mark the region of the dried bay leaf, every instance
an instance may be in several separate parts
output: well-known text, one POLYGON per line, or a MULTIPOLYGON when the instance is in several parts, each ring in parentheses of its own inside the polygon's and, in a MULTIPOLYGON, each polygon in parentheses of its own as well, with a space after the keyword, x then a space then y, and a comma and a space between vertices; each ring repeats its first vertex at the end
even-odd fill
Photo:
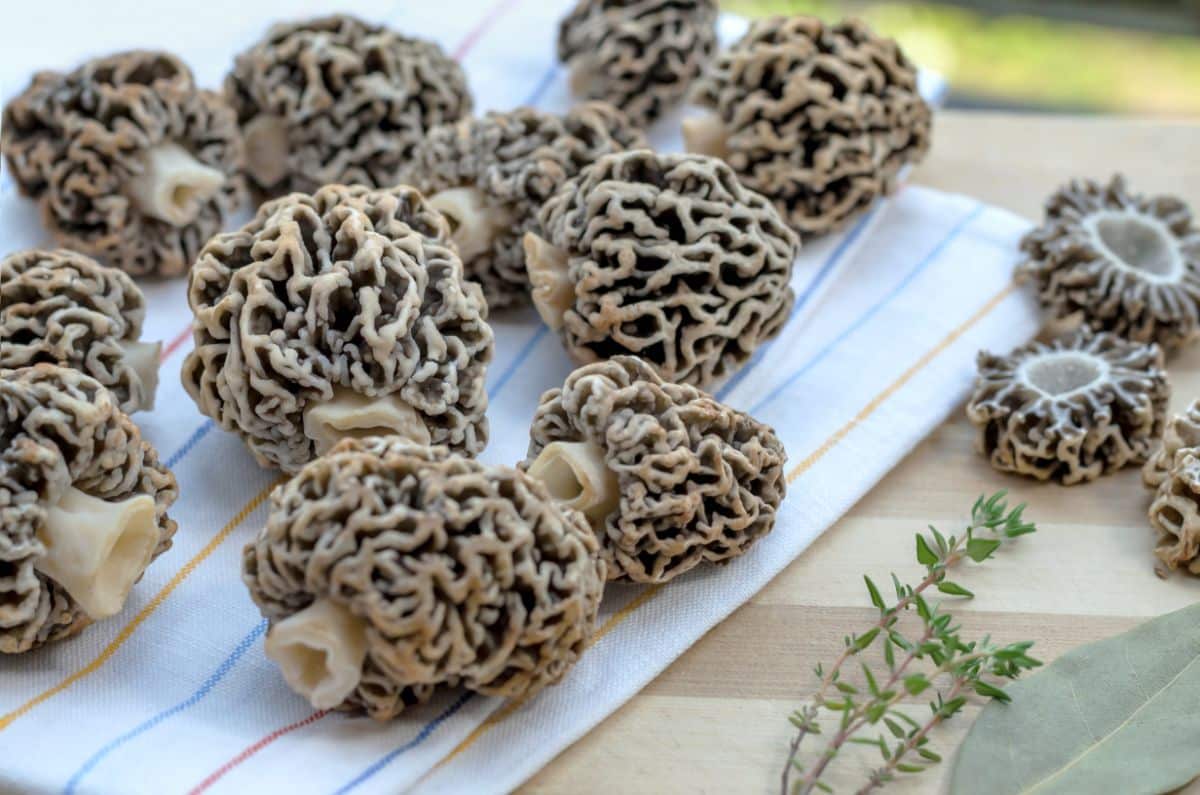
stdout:
POLYGON ((1042 670, 1005 688, 1013 703, 991 702, 985 707, 959 750, 951 783, 950 793, 968 795, 1011 795, 1015 793, 1161 793, 1183 786, 1200 774, 1200 603, 1152 620, 1118 636, 1072 650, 1042 670))

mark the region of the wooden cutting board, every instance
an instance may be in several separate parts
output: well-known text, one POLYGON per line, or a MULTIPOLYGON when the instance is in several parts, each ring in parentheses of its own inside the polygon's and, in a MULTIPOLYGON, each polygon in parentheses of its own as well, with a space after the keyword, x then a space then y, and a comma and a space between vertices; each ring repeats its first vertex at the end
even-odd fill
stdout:
MULTIPOLYGON (((866 626, 874 616, 861 583, 864 572, 885 583, 891 570, 914 582, 921 576, 913 552, 913 534, 930 522, 947 531, 959 531, 977 494, 1007 488, 1015 501, 1028 503, 1027 514, 1041 529, 983 566, 954 577, 978 595, 958 612, 968 633, 990 633, 997 641, 1036 640, 1035 656, 1047 661, 1078 645, 1122 632, 1144 619, 1200 601, 1200 579, 1178 573, 1164 580, 1156 576, 1152 534, 1145 516, 1150 498, 1134 468, 1086 485, 1064 488, 995 473, 973 450, 973 431, 959 410, 770 585, 697 644, 635 698, 544 769, 524 788, 530 793, 689 793, 776 792, 790 729, 785 717, 813 687, 813 665, 836 658, 843 634, 866 626)), ((1126 174, 1134 191, 1178 193, 1200 213, 1200 122, 944 112, 936 124, 933 152, 914 177, 918 183, 975 196, 1037 220, 1049 192, 1072 177, 1108 178, 1115 170, 1126 174)), ((1175 412, 1200 396, 1200 350, 1200 345, 1168 362, 1175 412)), ((853 791, 879 757, 857 753, 838 760, 831 782, 837 791, 853 791)), ((889 786, 892 792, 938 792, 944 789, 950 762, 933 771, 889 786)), ((947 726, 935 746, 948 759, 980 708, 975 706, 947 726)))

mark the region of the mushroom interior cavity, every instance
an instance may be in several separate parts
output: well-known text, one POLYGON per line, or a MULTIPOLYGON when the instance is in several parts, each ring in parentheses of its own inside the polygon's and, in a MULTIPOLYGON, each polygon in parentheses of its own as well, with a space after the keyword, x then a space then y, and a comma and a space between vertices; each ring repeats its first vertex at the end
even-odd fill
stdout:
POLYGON ((69 487, 58 502, 47 509, 45 523, 38 534, 46 553, 34 564, 37 569, 60 584, 92 619, 104 619, 121 611, 133 585, 149 565, 159 541, 154 498, 142 494, 117 502, 110 502, 90 495, 74 487, 69 487))
POLYGON ((260 113, 243 127, 243 137, 245 149, 245 171, 260 185, 269 188, 281 183, 289 174, 289 142, 287 129, 282 118, 269 113, 260 113))
POLYGON ((681 121, 681 130, 685 144, 686 151, 725 159, 729 156, 728 141, 728 131, 723 121, 716 113, 706 112, 700 115, 690 116, 681 121))
POLYGON ((601 528, 609 515, 619 507, 620 489, 616 474, 606 465, 604 449, 591 441, 573 442, 559 442, 548 444, 529 466, 527 474, 544 482, 552 497, 583 513, 594 529, 601 528))
POLYGON ((278 664, 287 683, 318 709, 332 709, 342 703, 358 686, 367 650, 367 633, 365 621, 351 613, 347 608, 327 598, 319 598, 306 608, 274 624, 269 632, 264 645, 266 655, 278 664))
POLYGON ((1086 387, 1103 377, 1108 368, 1106 363, 1099 359, 1085 354, 1073 352, 1051 354, 1035 358, 1023 366, 1024 377, 1032 386, 1048 395, 1057 396, 1069 394, 1086 387))
POLYGON ((451 229, 451 237, 463 259, 467 260, 480 256, 489 250, 498 232, 514 224, 514 217, 506 209, 488 201, 483 192, 473 187, 461 187, 441 191, 429 197, 429 203, 447 218, 451 229))
POLYGON ((132 367, 143 385, 143 397, 137 409, 144 410, 153 410, 158 382, 158 371, 160 362, 161 342, 147 342, 139 340, 123 340, 117 344, 122 350, 122 359, 132 367))
POLYGON ((225 176, 221 171, 205 165, 179 144, 168 141, 151 148, 142 155, 143 170, 128 181, 128 194, 143 213, 176 226, 184 226, 194 221, 201 209, 224 186, 225 176))
POLYGON ((324 455, 341 439, 396 435, 403 437, 423 446, 431 444, 430 432, 416 410, 396 393, 377 397, 370 397, 343 387, 334 387, 332 399, 321 403, 312 403, 304 410, 304 433, 313 440, 317 455, 324 455))
POLYGON ((1177 279, 1183 268, 1183 261, 1169 231, 1160 221, 1135 212, 1101 212, 1085 219, 1084 224, 1091 231, 1100 247, 1109 251, 1115 262, 1148 278, 1166 281, 1177 279))
POLYGON ((527 232, 523 240, 526 259, 526 266, 532 288, 531 297, 535 307, 542 319, 552 330, 557 331, 562 327, 564 314, 573 304, 575 296, 574 284, 568 275, 568 251, 554 245, 532 232, 527 232))

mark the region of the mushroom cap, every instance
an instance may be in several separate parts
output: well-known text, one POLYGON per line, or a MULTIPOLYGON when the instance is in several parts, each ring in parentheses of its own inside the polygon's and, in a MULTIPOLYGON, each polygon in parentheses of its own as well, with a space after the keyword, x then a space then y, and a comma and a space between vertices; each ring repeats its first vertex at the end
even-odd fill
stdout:
POLYGON ((665 382, 648 364, 633 356, 621 356, 581 367, 569 375, 563 387, 543 393, 531 427, 529 450, 521 469, 527 469, 547 445, 556 442, 592 442, 604 451, 606 466, 618 476, 620 503, 598 529, 610 579, 663 583, 703 563, 723 564, 745 553, 749 547, 772 530, 780 505, 786 494, 786 451, 772 428, 690 386, 665 382))
POLYGON ((977 448, 996 469, 1069 485, 1094 479, 1125 466, 1145 461, 1163 430, 1169 391, 1161 349, 1156 345, 1129 341, 1110 333, 1095 333, 1082 329, 1047 343, 1033 342, 1003 357, 981 351, 977 359, 978 379, 966 415, 978 429, 977 448))
POLYGON ((789 223, 806 239, 832 232, 894 190, 902 166, 923 159, 930 142, 931 111, 919 94, 916 70, 894 40, 879 37, 858 19, 827 24, 813 17, 793 16, 756 20, 743 38, 717 56, 696 85, 692 100, 716 113, 728 134, 725 157, 746 186, 772 199, 789 223))
POLYGON ((91 621, 63 587, 34 568, 47 549, 38 535, 47 519, 46 505, 56 503, 70 486, 110 502, 137 495, 152 496, 160 538, 154 557, 168 549, 177 524, 166 513, 178 494, 174 476, 161 464, 153 447, 142 439, 136 426, 117 406, 112 394, 94 379, 76 371, 45 363, 6 372, 0 378, 0 653, 19 653, 74 635, 91 621))
POLYGON ((1183 567, 1193 574, 1200 574, 1200 453, 1194 448, 1185 448, 1179 451, 1173 467, 1158 487, 1149 511, 1150 524, 1159 533, 1154 554, 1172 570, 1183 567))
POLYGON ((795 297, 789 282, 799 242, 768 200, 742 186, 728 165, 712 157, 637 150, 604 156, 570 180, 541 208, 539 223, 553 245, 567 252, 569 281, 573 284, 574 298, 563 317, 562 333, 569 353, 581 364, 625 354, 638 355, 654 366, 665 379, 704 387, 747 362, 757 345, 776 334, 786 321, 795 297))
POLYGON ((88 61, 70 73, 38 72, 28 87, 5 107, 0 132, 0 146, 21 191, 39 202, 44 221, 60 244, 98 258, 135 276, 177 276, 185 271, 201 247, 245 197, 241 175, 242 143, 234 114, 217 94, 196 88, 189 68, 172 54, 150 51, 130 51, 88 61), (131 180, 145 171, 144 155, 153 148, 164 143, 178 144, 204 165, 223 173, 225 182, 199 208, 192 222, 179 226, 143 213, 128 195, 131 180))
POLYGON ((261 114, 280 120, 286 133, 286 174, 275 184, 252 183, 258 189, 276 195, 296 190, 311 192, 326 184, 337 183, 386 187, 399 183, 399 170, 429 128, 470 115, 472 101, 463 69, 434 42, 413 38, 344 14, 274 25, 260 41, 239 56, 225 83, 225 93, 243 128, 261 114))
POLYGON ((559 61, 585 73, 583 91, 587 99, 607 101, 624 111, 635 123, 644 126, 654 121, 667 109, 683 99, 691 83, 698 77, 717 49, 716 23, 718 9, 715 0, 580 0, 560 24, 557 48, 559 61))
POLYGON ((382 190, 331 185, 311 195, 295 193, 262 205, 255 218, 239 230, 214 237, 204 248, 190 274, 189 303, 195 315, 194 348, 183 364, 183 383, 201 411, 243 438, 260 464, 294 472, 315 456, 314 442, 303 431, 303 410, 311 403, 329 400, 337 386, 371 397, 396 394, 419 413, 433 442, 470 455, 478 454, 487 443, 485 374, 494 346, 480 287, 464 280, 461 261, 449 243, 447 223, 414 188, 403 186, 382 190))
POLYGON ((1168 350, 1183 346, 1200 335, 1200 230, 1194 225, 1190 209, 1178 197, 1131 194, 1122 175, 1117 174, 1106 185, 1092 180, 1073 180, 1048 198, 1044 223, 1027 234, 1020 244, 1028 259, 1018 266, 1018 277, 1035 282, 1041 303, 1053 317, 1061 319, 1080 313, 1085 323, 1095 331, 1110 331, 1140 342, 1155 342, 1168 350))
POLYGON ((328 455, 312 462, 272 493, 268 524, 244 550, 243 577, 255 602, 272 623, 294 614, 319 598, 328 598, 367 622, 367 653, 360 684, 339 708, 386 719, 430 697, 436 687, 461 685, 484 694, 514 696, 560 681, 590 641, 605 580, 605 566, 598 554, 598 543, 582 515, 553 501, 541 483, 509 467, 487 466, 439 447, 424 448, 393 438, 345 439, 328 455))
POLYGON ((415 148, 403 177, 428 195, 459 187, 473 187, 481 191, 489 202, 504 208, 513 223, 499 230, 487 252, 464 261, 467 277, 480 283, 492 311, 528 299, 529 286, 521 240, 525 232, 535 229, 538 209, 564 182, 603 154, 648 146, 645 137, 619 110, 605 103, 593 102, 577 105, 561 116, 523 106, 507 112, 496 112, 434 128, 415 148))
POLYGON ((1176 415, 1167 423, 1163 437, 1162 444, 1147 461, 1143 468, 1143 481, 1147 488, 1156 489, 1170 476, 1178 454, 1189 449, 1200 447, 1200 400, 1195 400, 1186 410, 1184 414, 1176 415))
POLYGON ((145 313, 145 301, 142 292, 128 275, 117 269, 103 266, 83 254, 63 249, 20 251, 0 260, 0 369, 14 369, 42 362, 57 364, 86 373, 114 394, 121 410, 129 414, 153 398, 153 385, 144 384, 138 372, 123 355, 121 343, 138 341, 145 313))

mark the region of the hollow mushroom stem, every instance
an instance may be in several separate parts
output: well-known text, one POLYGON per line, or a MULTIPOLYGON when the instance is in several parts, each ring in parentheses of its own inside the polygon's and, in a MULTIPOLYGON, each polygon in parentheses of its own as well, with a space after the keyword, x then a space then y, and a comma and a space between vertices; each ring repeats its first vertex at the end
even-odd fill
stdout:
POLYGON ((194 220, 205 203, 215 195, 225 182, 225 175, 220 171, 203 164, 184 148, 173 142, 166 142, 153 147, 143 154, 143 170, 128 182, 128 192, 135 205, 145 214, 177 226, 187 225, 194 220))
POLYGON ((594 529, 599 529, 607 518, 619 505, 620 489, 616 474, 607 466, 603 449, 592 441, 577 442, 553 442, 547 445, 529 467, 527 474, 544 482, 552 497, 585 514, 594 529))
POLYGON ((575 289, 568 272, 568 253, 531 232, 526 232, 523 241, 527 270, 532 288, 531 296, 534 305, 544 322, 553 330, 557 331, 562 326, 564 313, 574 303, 575 289))
POLYGON ((35 568, 60 584, 89 617, 97 620, 109 617, 121 611, 133 585, 149 564, 159 541, 159 529, 156 521, 154 500, 149 495, 139 495, 122 501, 110 502, 70 487, 57 504, 49 507, 39 537, 46 549, 44 556, 35 562, 35 568))
POLYGON ((728 154, 728 132, 721 118, 713 113, 707 112, 702 115, 692 116, 685 119, 680 123, 686 151, 693 153, 716 157, 724 159, 728 154))
POLYGON ((286 126, 280 117, 264 113, 256 116, 243 127, 243 135, 245 150, 245 169, 247 174, 260 185, 267 188, 277 185, 287 177, 289 172, 289 140, 286 126))
POLYGON ((360 681, 367 648, 366 622, 353 614, 345 607, 325 598, 319 598, 306 608, 274 624, 268 634, 264 644, 266 655, 278 664, 285 680, 292 689, 305 696, 316 709, 332 709, 342 703, 354 690, 360 681))
POLYGON ((158 371, 160 360, 161 342, 150 343, 138 340, 130 341, 124 340, 118 343, 122 352, 121 357, 135 372, 143 388, 143 397, 136 409, 143 410, 153 409, 158 381, 158 371))
POLYGON ((446 217, 451 227, 451 236, 463 260, 470 260, 489 250, 498 232, 514 223, 511 214, 487 200, 482 191, 472 187, 461 187, 441 191, 432 195, 428 202, 446 217))
POLYGON ((305 409, 303 422, 305 434, 313 441, 317 455, 324 455, 342 438, 396 435, 405 437, 422 446, 429 446, 432 436, 417 410, 395 393, 377 397, 371 397, 343 387, 335 387, 331 400, 311 404, 305 409))

